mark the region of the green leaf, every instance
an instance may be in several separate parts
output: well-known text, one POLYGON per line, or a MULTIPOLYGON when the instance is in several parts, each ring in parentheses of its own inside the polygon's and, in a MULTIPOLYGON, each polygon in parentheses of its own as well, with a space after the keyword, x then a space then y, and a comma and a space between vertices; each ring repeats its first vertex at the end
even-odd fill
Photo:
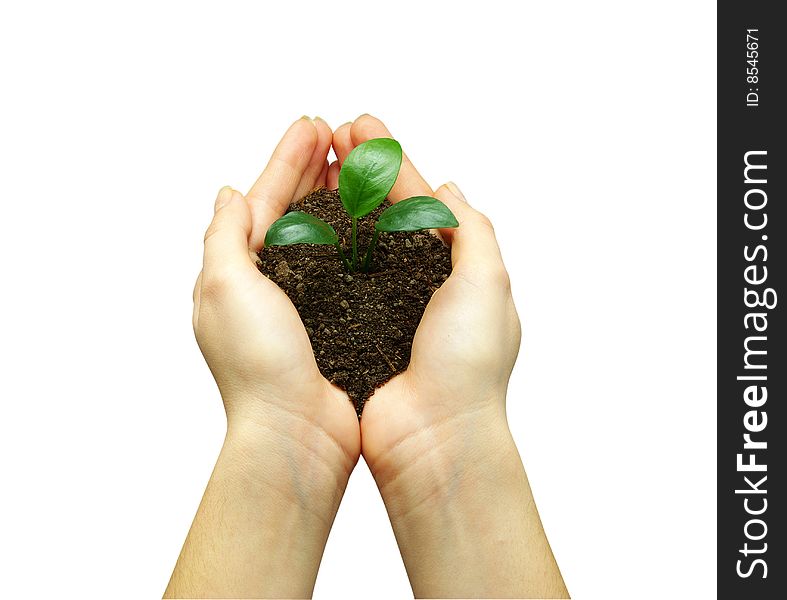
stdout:
POLYGON ((273 223, 268 229, 264 243, 266 247, 278 245, 286 245, 306 243, 315 244, 334 244, 338 241, 338 237, 334 229, 327 223, 316 217, 300 211, 294 211, 286 214, 273 223))
POLYGON ((389 232, 394 231, 413 231, 436 228, 453 228, 459 225, 454 215, 446 205, 435 198, 424 196, 417 196, 396 203, 383 211, 375 225, 376 230, 389 232))
POLYGON ((353 149, 342 164, 338 180, 340 197, 345 208, 351 217, 359 218, 364 216, 381 204, 388 194, 396 181, 402 160, 402 150, 398 141, 388 138, 376 138, 363 143, 353 149))

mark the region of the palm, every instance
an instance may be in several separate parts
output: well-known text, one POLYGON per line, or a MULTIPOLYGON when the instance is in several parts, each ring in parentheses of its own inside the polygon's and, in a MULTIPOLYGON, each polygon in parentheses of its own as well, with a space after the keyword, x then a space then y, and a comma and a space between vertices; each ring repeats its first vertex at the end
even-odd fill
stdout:
POLYGON ((260 389, 268 388, 270 393, 264 396, 272 402, 276 402, 279 408, 311 421, 341 445, 349 455, 358 455, 358 426, 356 414, 346 394, 331 384, 318 370, 308 336, 299 315, 291 301, 277 285, 259 273, 255 273, 246 292, 238 295, 238 301, 244 304, 244 310, 239 312, 239 323, 245 331, 245 338, 251 351, 249 359, 255 366, 254 371, 260 378, 258 385, 260 389))
POLYGON ((518 321, 501 311, 499 295, 487 293, 473 282, 458 274, 453 274, 430 299, 414 338, 410 363, 406 371, 379 389, 366 405, 361 422, 364 455, 371 465, 405 439, 415 443, 419 437, 433 438, 436 428, 484 406, 492 396, 491 391, 498 384, 497 369, 488 368, 493 364, 501 365, 500 355, 511 351, 506 347, 494 347, 503 339, 515 337, 518 345, 518 321), (501 318, 488 318, 496 312, 501 318), (476 395, 467 393, 477 389, 476 395))
MULTIPOLYGON (((410 363, 406 371, 381 387, 365 405, 361 423, 364 456, 371 468, 396 446, 406 444, 416 450, 411 457, 427 451, 447 429, 444 425, 460 420, 482 408, 501 414, 504 408, 500 401, 518 350, 520 335, 519 323, 511 296, 507 277, 489 221, 443 186, 434 193, 405 155, 396 183, 388 196, 392 202, 419 195, 435 196, 444 201, 459 219, 460 225, 456 233, 445 232, 452 242, 453 273, 430 300, 414 338, 410 363)), ((340 163, 357 144, 376 137, 392 137, 380 121, 366 114, 351 124, 342 126, 334 132, 333 145, 340 163)), ((339 170, 337 165, 328 171, 328 187, 335 187, 339 170)))
MULTIPOLYGON (((224 369, 215 369, 221 372, 240 371, 253 374, 255 387, 261 390, 266 397, 280 396, 282 391, 301 397, 313 395, 314 387, 321 384, 306 334, 294 307, 285 294, 272 282, 250 266, 241 276, 237 276, 228 284, 232 286, 232 293, 226 295, 220 317, 222 333, 229 340, 244 340, 244 344, 230 354, 213 353, 209 347, 203 348, 211 364, 227 363, 224 369)), ((202 324, 214 317, 210 314, 204 314, 199 318, 202 324)))

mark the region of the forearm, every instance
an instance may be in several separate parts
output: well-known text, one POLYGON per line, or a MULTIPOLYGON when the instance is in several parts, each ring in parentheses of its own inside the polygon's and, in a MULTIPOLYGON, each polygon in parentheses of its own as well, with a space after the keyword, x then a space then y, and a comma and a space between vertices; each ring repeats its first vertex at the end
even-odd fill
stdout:
POLYGON ((475 597, 562 598, 568 595, 542 527, 522 463, 503 417, 481 420, 476 413, 419 434, 423 439, 410 439, 398 445, 376 470, 376 475, 416 597, 475 597))
POLYGON ((284 422, 275 425, 247 424, 229 427, 225 442, 164 596, 166 597, 307 597, 311 595, 327 537, 349 476, 348 461, 332 455, 339 450, 332 447, 310 426, 292 417, 279 416, 284 422), (285 432, 285 428, 294 428, 295 432, 285 432))

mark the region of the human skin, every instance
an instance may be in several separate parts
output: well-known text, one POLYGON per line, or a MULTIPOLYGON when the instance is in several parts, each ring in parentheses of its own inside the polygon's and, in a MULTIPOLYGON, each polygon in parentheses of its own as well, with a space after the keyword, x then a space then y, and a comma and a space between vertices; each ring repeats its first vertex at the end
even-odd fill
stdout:
MULTIPOLYGON (((539 518, 527 478, 508 426, 505 405, 508 381, 519 350, 521 332, 508 277, 490 220, 470 206, 453 182, 433 191, 405 156, 397 182, 388 197, 393 202, 412 196, 429 195, 442 200, 458 218, 459 228, 439 231, 451 248, 452 274, 431 298, 416 332, 408 369, 381 387, 366 404, 361 423, 362 452, 381 492, 416 597, 479 597, 558 598, 569 597, 539 518)), ((353 123, 341 126, 334 134, 333 145, 340 163, 354 147, 370 138, 393 137, 382 122, 366 114, 353 123)), ((335 187, 339 165, 329 167, 328 187, 335 187)))
POLYGON ((290 202, 325 182, 332 131, 323 120, 300 119, 289 128, 262 174, 246 197, 228 187, 220 190, 214 218, 206 233, 203 268, 195 286, 193 321, 196 338, 221 393, 227 416, 227 431, 224 444, 164 596, 167 597, 310 597, 327 537, 349 477, 361 451, 358 419, 346 395, 327 381, 318 371, 307 334, 295 309, 285 294, 257 270, 250 251, 260 250, 268 226, 283 213, 290 202))
POLYGON ((406 157, 389 199, 394 202, 413 195, 433 195, 450 206, 461 226, 438 233, 451 246, 453 272, 429 303, 414 340, 409 369, 378 390, 366 404, 360 426, 348 397, 322 377, 317 368, 305 329, 288 297, 254 267, 253 253, 261 248, 266 230, 294 201, 321 184, 335 189, 340 164, 357 143, 391 134, 378 119, 365 115, 332 133, 323 120, 300 119, 289 128, 267 167, 246 197, 228 187, 219 192, 214 219, 206 235, 204 264, 194 292, 194 327, 197 340, 222 394, 228 422, 225 443, 165 594, 169 597, 310 597, 325 542, 351 471, 362 452, 381 490, 416 597, 568 597, 545 535, 505 415, 506 386, 519 348, 520 330, 506 271, 489 220, 468 205, 454 183, 433 192, 406 157), (329 167, 326 161, 331 143, 339 160, 329 167))

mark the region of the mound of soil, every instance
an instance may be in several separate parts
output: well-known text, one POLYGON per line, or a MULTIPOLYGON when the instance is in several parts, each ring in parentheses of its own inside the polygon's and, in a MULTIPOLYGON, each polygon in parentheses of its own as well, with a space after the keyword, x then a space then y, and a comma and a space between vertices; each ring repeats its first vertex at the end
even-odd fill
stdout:
MULTIPOLYGON (((326 378, 347 392, 360 418, 365 402, 377 388, 405 369, 409 363, 413 337, 429 299, 451 272, 450 250, 435 236, 427 232, 380 233, 369 273, 348 273, 344 268, 334 247, 325 245, 299 245, 264 248, 259 254, 258 268, 287 294, 295 306, 306 328, 319 369, 326 378)), ((351 219, 344 210, 338 192, 320 188, 289 207, 288 211, 301 210, 325 220, 336 229, 347 258, 351 256, 351 219)), ((358 222, 359 262, 371 239, 377 217, 388 204, 384 204, 358 222)))

